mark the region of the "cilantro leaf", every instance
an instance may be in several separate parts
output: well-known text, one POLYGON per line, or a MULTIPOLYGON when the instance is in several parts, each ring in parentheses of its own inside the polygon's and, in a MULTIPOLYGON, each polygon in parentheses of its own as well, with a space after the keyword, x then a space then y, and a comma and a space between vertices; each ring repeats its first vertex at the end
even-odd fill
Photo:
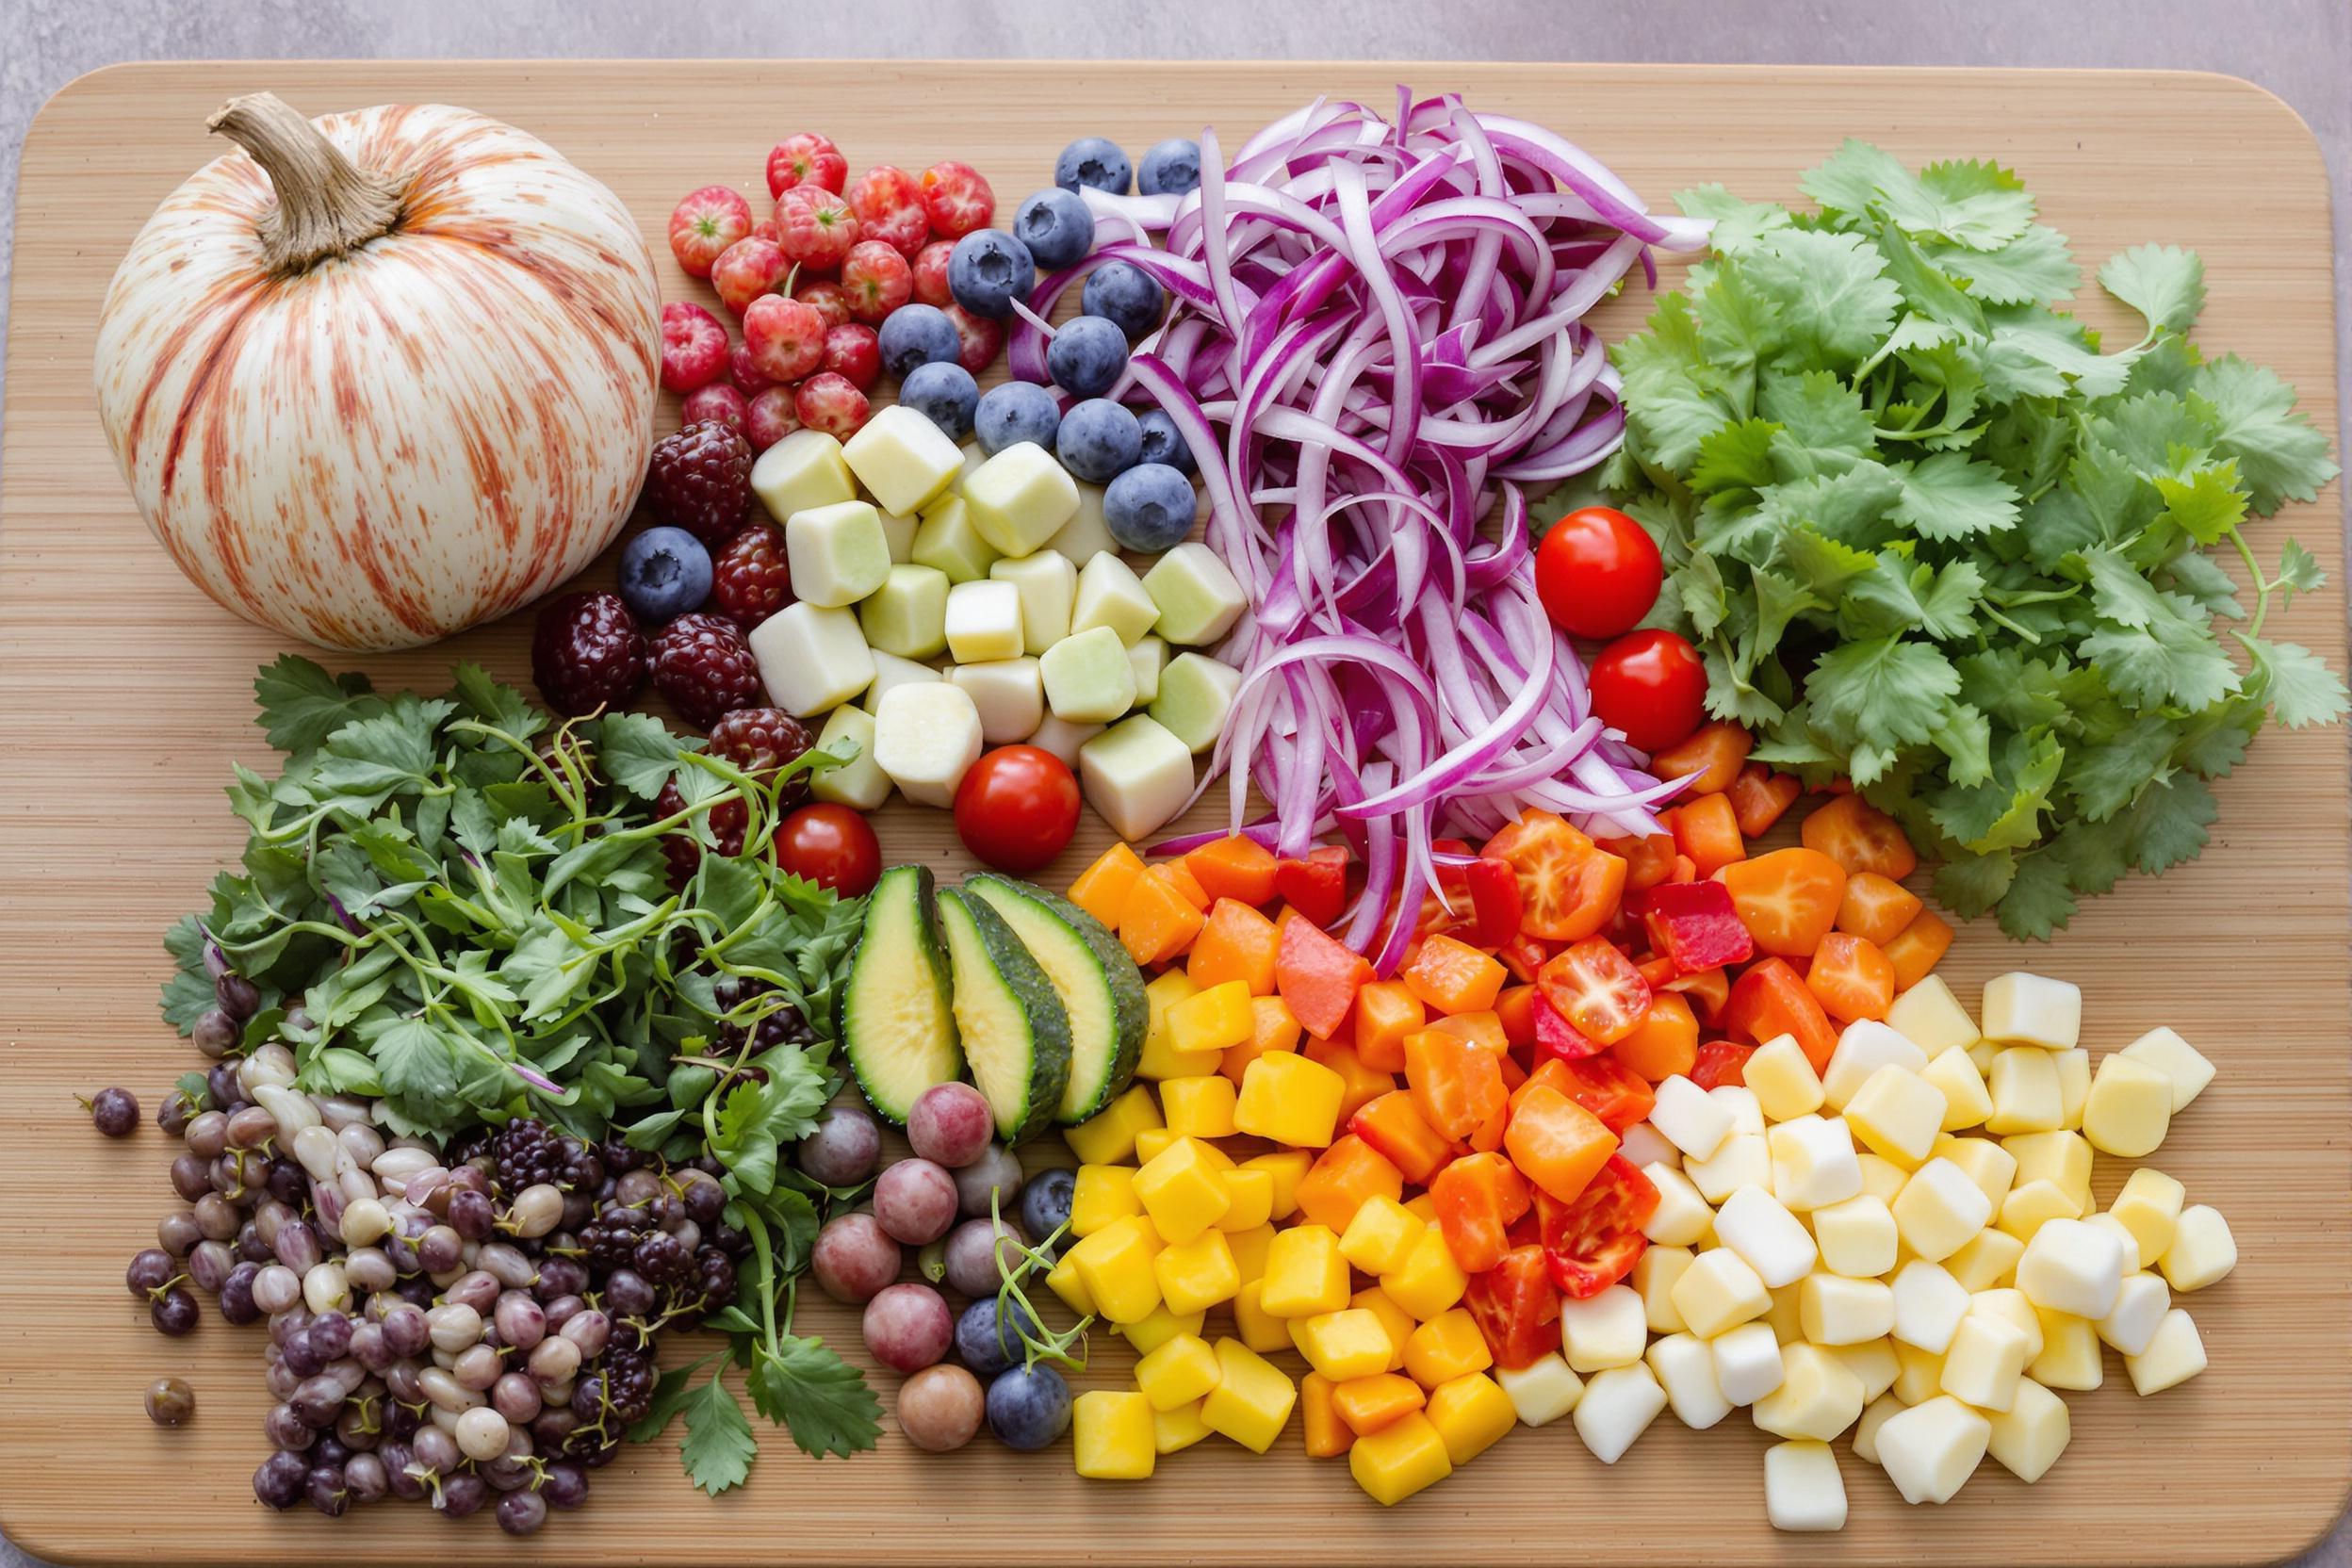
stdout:
POLYGON ((2239 634, 2251 658, 2254 672, 2248 694, 2268 704, 2279 723, 2293 728, 2331 722, 2347 712, 2345 684, 2314 654, 2298 645, 2239 634))
POLYGON ((1719 491, 1760 488, 1779 477, 1770 460, 1773 443, 1783 427, 1764 418, 1750 418, 1723 425, 1699 442, 1690 480, 1691 489, 1707 496, 1719 491))
POLYGON ((1722 184, 1707 184, 1678 193, 1674 199, 1678 209, 1687 216, 1710 220, 1714 225, 1708 236, 1708 246, 1720 255, 1736 255, 1752 247, 1761 236, 1791 226, 1792 219, 1785 208, 1770 204, 1751 204, 1730 194, 1722 184))
POLYGON ((1826 726, 1832 734, 1881 744, 1924 743, 1930 740, 1944 699, 1957 693, 1960 678, 1947 659, 1931 645, 1889 636, 1842 645, 1822 657, 1806 679, 1805 692, 1817 723, 1826 726))
POLYGON ((2001 929, 2014 939, 2045 941, 2069 923, 2078 904, 2064 865, 2050 854, 2029 855, 2020 859, 1997 909, 2001 929))
POLYGON ((2015 304, 2068 299, 2081 282, 2081 270, 2072 259, 2066 236, 2044 225, 2032 222, 2016 237, 1995 250, 1971 250, 1961 246, 1931 242, 1923 246, 1925 255, 1947 273, 1965 281, 1972 297, 1990 304, 2015 304))
POLYGON ((372 694, 367 676, 356 671, 334 678, 314 662, 292 654, 282 654, 274 662, 262 668, 253 683, 261 725, 270 744, 283 752, 313 750, 345 724, 384 711, 384 704, 372 694))
POLYGON ((1795 377, 1773 378, 1759 388, 1758 405, 1762 419, 1779 426, 1767 444, 1774 478, 1782 481, 1846 473, 1870 451, 1872 426, 1858 394, 1827 370, 1813 370, 1795 377))
POLYGON ((677 771, 683 749, 678 737, 653 716, 632 712, 612 712, 596 722, 596 753, 599 768, 617 786, 643 800, 653 800, 677 771))
POLYGON ((1886 191, 1886 209, 1890 220, 1907 232, 1941 238, 1977 251, 1992 251, 2022 234, 2036 213, 2035 202, 2016 174, 1987 160, 1952 160, 1925 165, 1917 179, 1886 191))
POLYGON ((2195 252, 2149 243, 2118 253, 2099 269, 2099 282, 2109 293, 2142 315, 2148 320, 2150 336, 2161 328, 2185 333, 2194 323, 2205 302, 2202 261, 2195 252))
POLYGON ((2198 710, 2215 703, 2239 688, 2237 673, 2209 629, 2175 612, 2142 627, 2098 630, 2082 640, 2082 651, 2097 664, 2113 691, 2147 710, 2170 704, 2198 710))
POLYGON ((715 1375, 683 1403, 684 1431, 680 1446, 681 1462, 691 1480, 707 1494, 715 1496, 745 1480, 758 1446, 749 1423, 736 1398, 715 1375))
POLYGON ((2278 583, 2290 596, 2295 592, 2315 591, 2326 580, 2324 572, 2311 553, 2292 537, 2283 546, 2278 583))
POLYGON ((2199 368, 2188 397, 2190 407, 2213 426, 2215 451, 2237 459, 2257 514, 2268 516, 2286 499, 2311 500, 2339 469, 2327 456, 2328 439, 2295 407, 2295 390, 2269 369, 2249 364, 2231 354, 2199 368))
POLYGON ((1927 539, 1951 540, 1972 534, 1996 532, 2011 527, 2018 517, 2017 490, 1990 465, 1975 462, 1960 452, 1937 452, 1901 472, 1901 493, 1891 514, 1927 539))
POLYGON ((1898 158, 1867 142, 1849 137, 1835 155, 1799 178, 1799 188, 1832 212, 1859 218, 1886 201, 1887 189, 1903 190, 1916 184, 1911 174, 1898 158))
POLYGON ((787 1427, 796 1446, 812 1457, 841 1456, 873 1448, 878 1440, 881 1406, 862 1377, 820 1339, 786 1334, 772 1348, 763 1346, 755 1349, 746 1385, 756 1408, 771 1421, 787 1427))
POLYGON ((1886 258, 1865 238, 1855 235, 1790 229, 1769 235, 1743 263, 1759 287, 1776 301, 1793 349, 1807 364, 1821 367, 1865 358, 1891 328, 1902 295, 1886 274, 1886 258))
POLYGON ((2216 544, 2246 517, 2249 497, 2239 487, 2237 463, 2233 460, 2193 462, 2174 472, 2155 475, 2151 481, 2165 505, 2163 518, 2206 547, 2216 544))

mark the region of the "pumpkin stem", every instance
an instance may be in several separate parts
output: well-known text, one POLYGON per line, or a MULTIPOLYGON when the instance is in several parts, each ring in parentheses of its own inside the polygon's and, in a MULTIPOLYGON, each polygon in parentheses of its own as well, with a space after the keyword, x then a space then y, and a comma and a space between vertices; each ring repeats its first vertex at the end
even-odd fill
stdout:
POLYGON ((301 272, 320 261, 344 254, 393 229, 400 220, 409 181, 361 169, 336 148, 309 120, 275 95, 267 91, 235 97, 207 119, 206 129, 233 139, 262 167, 278 199, 257 224, 266 261, 274 272, 301 272))

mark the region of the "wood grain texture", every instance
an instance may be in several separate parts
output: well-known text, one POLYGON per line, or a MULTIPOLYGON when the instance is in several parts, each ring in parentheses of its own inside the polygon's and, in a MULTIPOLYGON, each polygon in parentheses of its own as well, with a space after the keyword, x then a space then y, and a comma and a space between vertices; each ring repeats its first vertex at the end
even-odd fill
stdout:
MULTIPOLYGON (((1986 925, 1966 930, 1945 971, 1962 990, 2022 962, 2083 983, 2089 1044, 2103 1051, 2168 1021, 2217 1059, 2219 1083, 2178 1125, 2157 1162, 2230 1216, 2243 1253, 2235 1277, 2192 1302, 2213 1362, 2204 1378, 2149 1402, 2135 1399, 2111 1357, 2108 1388, 2073 1397, 2074 1448, 2032 1490, 1989 1463, 1953 1506, 1911 1511, 1872 1468, 1842 1453, 1854 1520, 1841 1537, 1776 1538, 1763 1521, 1759 1434, 1741 1420, 1695 1435, 1665 1419, 1613 1470, 1598 1466, 1565 1428, 1518 1434, 1437 1490, 1387 1512, 1288 1442, 1264 1460, 1215 1443, 1170 1460, 1146 1487, 1082 1484, 1058 1454, 1022 1459, 985 1440, 952 1457, 918 1455, 890 1433, 878 1453, 818 1467, 772 1438, 746 1490, 712 1504, 684 1484, 666 1444, 599 1473, 594 1504, 523 1545, 400 1506, 339 1523, 256 1510, 244 1478, 263 1454, 257 1341, 213 1319, 190 1341, 160 1340, 117 1281, 170 1200, 161 1135, 102 1143, 71 1097, 122 1081, 151 1105, 192 1056, 155 1019, 161 930, 243 841, 219 793, 233 760, 267 764, 247 682, 280 645, 220 612, 175 574, 134 514, 102 441, 90 390, 92 320, 108 274, 141 220, 185 172, 217 153, 201 122, 229 93, 268 88, 312 112, 393 100, 459 102, 532 129, 615 188, 669 269, 661 236, 677 195, 715 179, 757 192, 765 147, 783 132, 822 126, 858 164, 968 158, 1009 203, 1044 181, 1054 151, 1086 131, 1135 147, 1214 122, 1232 140, 1321 91, 1387 102, 1398 78, 1540 120, 1588 145, 1654 202, 1707 179, 1751 198, 1794 199, 1796 173, 1856 134, 1907 159, 1982 155, 2017 166, 2087 263, 2149 237, 2200 249, 2213 298, 2198 336, 2278 369, 2322 429, 2334 431, 2327 192, 2319 152, 2289 109, 2240 80, 2196 74, 1524 66, 714 64, 134 65, 82 78, 42 111, 24 150, 0 512, 0 694, 13 722, 0 766, 0 1019, 8 1054, 0 1136, 0 1525, 29 1552, 68 1561, 413 1561, 458 1548, 600 1562, 1178 1560, 1203 1563, 1527 1560, 2186 1562, 2277 1560, 2311 1542, 2338 1511, 2352 1463, 2352 1358, 2347 1358, 2346 791, 2343 734, 2269 735, 2219 792, 2223 813, 2201 862, 2092 903, 2050 949, 2018 950, 1986 925), (162 1433, 139 1413, 139 1388, 165 1371, 191 1377, 201 1410, 190 1429, 162 1433)), ((368 662, 378 683, 438 685, 460 656, 526 679, 528 615, 423 652, 368 662)), ((900 808, 881 825, 887 853, 959 869, 947 819, 900 808)), ((2256 529, 2265 558, 2291 529, 2339 571, 2337 490, 2256 529)), ((2288 614, 2283 632, 2341 658, 2344 597, 2333 582, 2288 614)), ((819 1304, 802 1326, 854 1343, 854 1319, 819 1304)), ((1105 837, 1091 816, 1062 878, 1105 837)), ((2099 325, 2124 326, 2110 301, 2082 302, 2099 325)))

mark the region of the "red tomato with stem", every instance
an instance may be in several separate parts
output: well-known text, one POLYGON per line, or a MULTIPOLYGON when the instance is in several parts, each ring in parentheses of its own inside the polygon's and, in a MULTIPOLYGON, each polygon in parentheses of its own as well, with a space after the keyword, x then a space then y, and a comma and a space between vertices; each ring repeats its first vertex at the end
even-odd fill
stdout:
POLYGON ((841 897, 860 896, 872 890, 878 879, 882 862, 876 836, 863 816, 848 808, 832 803, 805 806, 787 816, 777 826, 773 846, 774 858, 784 871, 831 889, 841 897))
POLYGON ((956 792, 954 812, 958 835, 967 848, 988 865, 1012 873, 1029 873, 1052 861, 1070 841, 1079 819, 1080 789, 1069 766, 1051 753, 1036 746, 1015 744, 998 747, 983 755, 967 773, 956 792))
POLYGON ((1630 633, 1610 644, 1594 662, 1588 679, 1593 710, 1605 723, 1623 731, 1631 745, 1645 752, 1657 752, 1689 738, 1703 721, 1707 677, 1704 662, 1690 643, 1672 631, 1652 629, 1630 633))
POLYGON ((1554 625, 1573 636, 1598 640, 1618 637, 1636 626, 1655 604, 1663 578, 1659 550, 1646 531, 1623 512, 1593 505, 1568 513, 1545 532, 1536 551, 1535 571, 1539 596, 1554 625))

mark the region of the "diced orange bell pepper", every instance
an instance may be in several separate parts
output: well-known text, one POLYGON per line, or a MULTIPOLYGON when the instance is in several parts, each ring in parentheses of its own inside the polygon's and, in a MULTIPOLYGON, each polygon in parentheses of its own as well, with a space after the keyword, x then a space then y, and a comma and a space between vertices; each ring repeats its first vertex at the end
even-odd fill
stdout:
POLYGON ((1511 1114, 1504 1147, 1518 1172, 1552 1197, 1565 1202, 1579 1196, 1619 1146, 1618 1136, 1587 1108, 1549 1086, 1530 1084, 1511 1114))
POLYGON ((1374 1197, 1401 1200, 1404 1178, 1399 1168, 1361 1137, 1346 1133, 1320 1153, 1298 1185, 1294 1199, 1307 1222, 1329 1227, 1333 1233, 1344 1233, 1363 1204, 1374 1197))
POLYGON ((1352 1047, 1340 1040, 1309 1039, 1304 1046, 1304 1055, 1339 1074, 1344 1084, 1339 1117, 1343 1122, 1360 1106, 1396 1088, 1395 1074, 1375 1070, 1364 1062, 1352 1047))
POLYGON ((1360 988, 1374 977, 1369 962, 1295 910, 1279 923, 1280 938, 1276 964, 1276 989, 1309 1034, 1320 1038, 1331 1038, 1353 1005, 1360 988))
POLYGON ((1305 1453, 1312 1458, 1332 1458, 1346 1453, 1352 1446, 1358 1434, 1354 1428, 1341 1418, 1334 1403, 1336 1385, 1317 1372, 1308 1371, 1300 1381, 1298 1400, 1302 1420, 1305 1453))
POLYGON ((1252 1037, 1250 1041, 1228 1048, 1223 1054, 1218 1070, 1237 1086, 1241 1083, 1250 1063, 1267 1054, 1298 1052, 1303 1030, 1280 997, 1257 997, 1252 999, 1252 1037))
POLYGON ((1500 1017, 1494 1010, 1458 1013, 1431 1021, 1429 1027, 1456 1035, 1478 1043, 1500 1055, 1508 1053, 1509 1044, 1500 1017))
POLYGON ((1898 935, 1883 946, 1884 954, 1894 969, 1898 990, 1908 989, 1931 972, 1952 943, 1952 927, 1934 911, 1922 909, 1898 935))
POLYGON ((1271 996, 1275 989, 1275 969, 1280 939, 1274 923, 1250 905, 1221 895, 1211 907, 1205 925, 1194 941, 1185 967, 1195 984, 1203 990, 1227 980, 1241 980, 1255 997, 1271 996))
POLYGON ((1724 969, 1716 968, 1680 975, 1665 983, 1664 989, 1682 995, 1690 1003, 1701 1023, 1712 1025, 1719 1018, 1729 999, 1731 982, 1724 969))
POLYGON ((1677 852, 1692 861, 1700 877, 1711 874, 1717 868, 1747 858, 1729 797, 1719 793, 1687 800, 1673 810, 1674 837, 1677 852))
POLYGON ((1198 910, 1205 914, 1212 904, 1212 898, 1182 859, 1169 859, 1159 862, 1155 868, 1166 875, 1176 890, 1198 910))
POLYGON ((1775 773, 1760 763, 1751 762, 1741 769, 1727 790, 1739 828, 1745 838, 1754 839, 1763 836, 1799 797, 1803 784, 1793 776, 1775 773))
POLYGON ((1625 837, 1597 841, 1599 847, 1625 860, 1627 869, 1623 890, 1628 893, 1658 885, 1668 879, 1675 854, 1674 841, 1670 831, 1640 838, 1625 837))
POLYGON ((1679 743, 1652 754, 1648 771, 1660 779, 1690 777, 1690 783, 1681 800, 1725 792, 1739 775, 1755 743, 1744 727, 1725 720, 1705 724, 1679 743))
POLYGON ((1538 991, 1532 983, 1525 983, 1507 988, 1497 998, 1495 1011, 1507 1043, 1514 1047, 1530 1047, 1536 1039, 1535 1003, 1538 991))
POLYGON ((1872 871, 1898 882, 1917 868, 1917 856, 1900 824, 1855 794, 1836 797, 1809 814, 1800 827, 1800 838, 1805 846, 1828 856, 1851 874, 1872 871))
POLYGON ((1304 859, 1284 859, 1278 862, 1275 883, 1276 892, 1291 906, 1321 928, 1335 923, 1347 906, 1348 851, 1335 845, 1314 848, 1304 859))
POLYGON ((1674 858, 1671 870, 1665 880, 1671 883, 1686 883, 1697 880, 1699 875, 1697 864, 1690 855, 1678 853, 1674 858))
POLYGON ((1527 1182, 1511 1159, 1498 1152, 1479 1152, 1456 1159, 1438 1173, 1429 1185, 1442 1234, 1456 1263, 1466 1274, 1494 1268, 1508 1248, 1508 1228, 1529 1209, 1532 1201, 1527 1182))
POLYGON ((1670 957, 1654 956, 1641 961, 1636 966, 1642 978, 1655 991, 1681 972, 1670 957))
POLYGON ((1554 951, 1551 945, 1527 936, 1524 932, 1497 950, 1496 957, 1502 962, 1512 980, 1522 985, 1531 983, 1554 951))
POLYGON ((1837 929, 1864 939, 1883 948, 1897 937, 1924 906, 1921 900, 1900 884, 1876 873, 1865 872, 1850 875, 1837 920, 1837 929))
POLYGON ((1426 1185, 1438 1170, 1465 1151, 1430 1128, 1409 1091, 1392 1090, 1358 1107, 1348 1122, 1348 1130, 1387 1158, 1413 1185, 1426 1185))
POLYGON ((1844 932, 1834 932, 1824 938, 1805 973, 1805 984, 1834 1021, 1884 1020, 1896 991, 1893 967, 1874 942, 1844 932))
POLYGON ((1119 930, 1121 942, 1139 965, 1152 967, 1168 963, 1186 950, 1204 924, 1201 911, 1179 888, 1166 864, 1152 866, 1136 878, 1123 905, 1119 930))
POLYGON ((1427 1023, 1427 1009, 1419 997, 1401 980, 1374 980, 1360 988, 1355 1002, 1355 1045, 1358 1055, 1370 1067, 1393 1072, 1405 1070, 1403 1044, 1405 1038, 1427 1023))
POLYGON ((1248 837, 1236 835, 1204 843, 1184 857, 1187 869, 1212 899, 1230 898, 1253 906, 1268 904, 1275 895, 1278 860, 1270 851, 1248 837))
POLYGON ((1413 1380, 1394 1371, 1348 1380, 1332 1388, 1332 1402, 1337 1413, 1357 1436, 1368 1436, 1420 1410, 1426 1402, 1426 1394, 1413 1380))
POLYGON ((1407 1084, 1415 1103, 1428 1124, 1442 1135, 1457 1141, 1471 1141, 1490 1120, 1506 1113, 1509 1098, 1496 1054, 1459 1036, 1426 1029, 1408 1037, 1405 1044, 1407 1084))
POLYGON ((1788 958, 1810 954, 1834 925, 1845 891, 1847 874, 1832 858, 1809 848, 1786 848, 1725 866, 1720 879, 1731 894, 1736 911, 1759 950, 1788 958))
POLYGON ((1635 1031, 1610 1047, 1617 1059, 1653 1084, 1678 1074, 1687 1075, 1694 1060, 1698 1044, 1699 1024, 1688 1000, 1671 991, 1654 993, 1649 1010, 1635 1031))
POLYGON ((1751 966, 1733 986, 1725 1015, 1728 1024, 1760 1045, 1784 1033, 1793 1036, 1816 1071, 1823 1070, 1838 1041, 1838 1031, 1820 1003, 1794 969, 1784 959, 1769 958, 1751 966))
POLYGON ((1123 842, 1114 844, 1073 881, 1067 894, 1071 902, 1115 931, 1119 928, 1127 898, 1146 866, 1133 849, 1123 842))
POLYGON ((1491 1009, 1507 977, 1503 966, 1490 956, 1448 935, 1431 935, 1399 972, 1400 977, 1428 1006, 1441 1013, 1455 1014, 1491 1009))

